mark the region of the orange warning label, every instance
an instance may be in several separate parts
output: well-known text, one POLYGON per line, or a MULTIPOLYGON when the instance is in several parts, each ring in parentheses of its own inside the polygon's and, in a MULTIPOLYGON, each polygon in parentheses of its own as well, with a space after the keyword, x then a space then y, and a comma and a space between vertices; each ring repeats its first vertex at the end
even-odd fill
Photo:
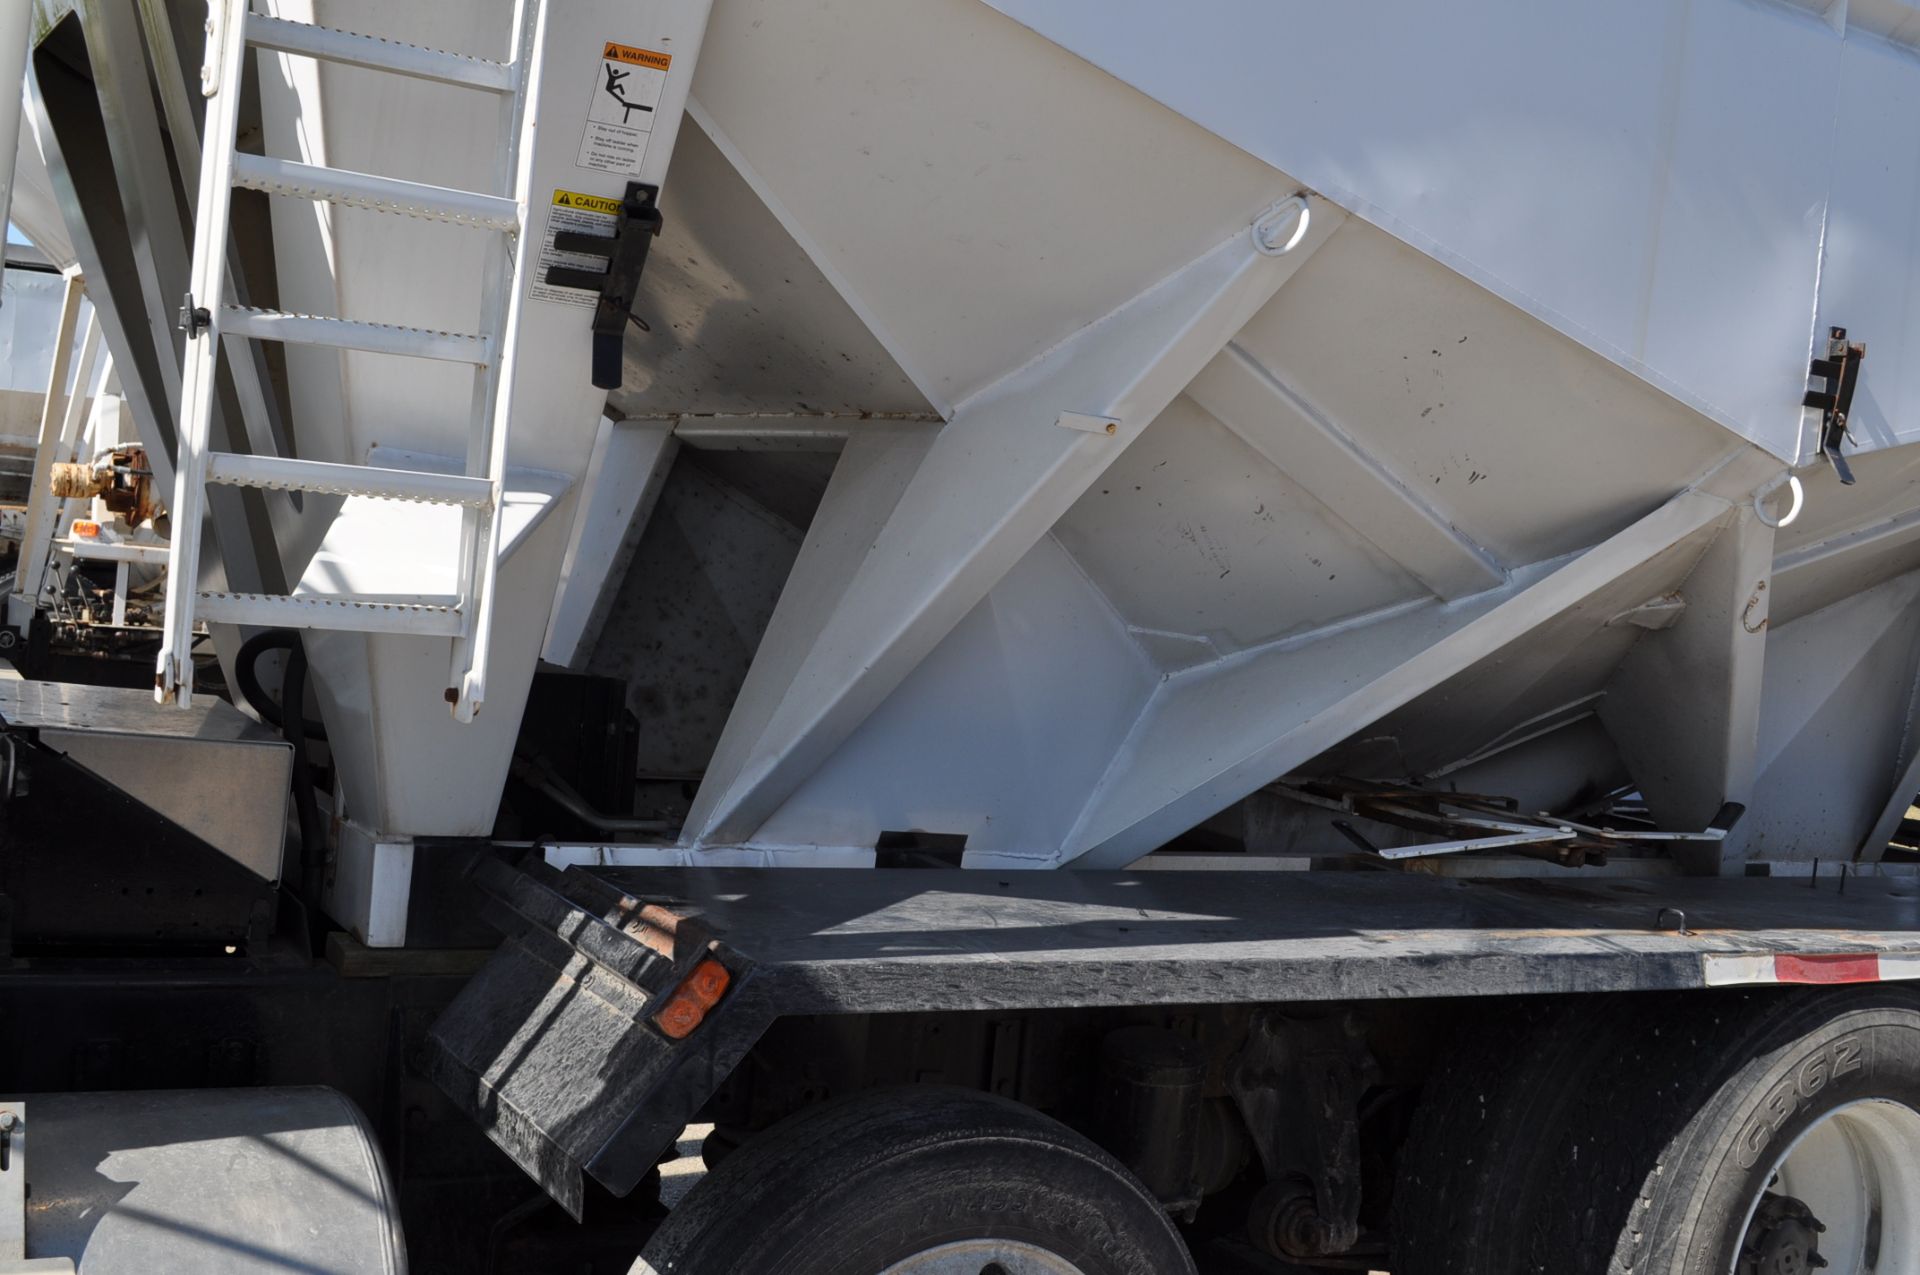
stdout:
POLYGON ((603 59, 646 67, 661 71, 669 71, 672 59, 670 54, 624 45, 609 41, 604 44, 603 59))

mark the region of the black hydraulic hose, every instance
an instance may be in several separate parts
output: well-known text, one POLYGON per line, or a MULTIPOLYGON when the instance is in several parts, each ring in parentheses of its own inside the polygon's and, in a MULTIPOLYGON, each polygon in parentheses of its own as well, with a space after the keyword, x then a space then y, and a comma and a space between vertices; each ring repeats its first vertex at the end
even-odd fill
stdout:
POLYGON ((304 652, 298 631, 280 629, 262 631, 246 641, 235 656, 235 672, 241 694, 266 723, 285 732, 283 705, 291 705, 293 713, 300 714, 303 734, 308 739, 325 740, 324 724, 304 717, 301 695, 292 691, 291 669, 283 678, 281 700, 277 703, 265 691, 257 675, 257 664, 261 656, 272 649, 288 652, 289 666, 297 655, 305 672, 304 652))
POLYGON ((511 764, 511 774, 547 795, 565 810, 598 831, 609 833, 664 834, 676 831, 675 825, 663 819, 612 815, 597 811, 576 791, 546 770, 516 755, 511 764))
POLYGON ((278 728, 291 747, 291 790, 301 841, 301 897, 317 926, 323 884, 327 829, 320 813, 307 741, 326 738, 322 724, 304 717, 304 702, 308 664, 299 632, 291 630, 266 630, 245 641, 235 657, 235 674, 242 695, 265 721, 278 728), (256 670, 260 657, 272 649, 286 652, 278 703, 263 689, 256 670))
MULTIPOLYGON (((291 746, 291 788, 301 837, 301 893, 310 915, 317 921, 323 887, 326 844, 325 826, 321 817, 307 749, 306 733, 284 722, 281 733, 291 746)), ((289 632, 285 635, 291 639, 283 676, 282 700, 293 707, 293 714, 298 715, 304 698, 307 662, 298 634, 289 632)))

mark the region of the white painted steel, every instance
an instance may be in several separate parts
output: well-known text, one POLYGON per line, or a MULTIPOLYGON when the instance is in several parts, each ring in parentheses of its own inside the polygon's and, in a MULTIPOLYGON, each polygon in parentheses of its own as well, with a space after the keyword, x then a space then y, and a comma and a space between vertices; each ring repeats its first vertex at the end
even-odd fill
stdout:
POLYGON ((516 232, 519 225, 519 207, 515 199, 342 169, 327 168, 280 158, 241 152, 232 156, 232 182, 236 187, 289 197, 317 200, 354 207, 444 221, 498 231, 516 232))
MULTIPOLYGON (((1491 0, 1462 7, 1393 0, 1374 8, 1230 0, 1185 9, 1175 25, 1154 0, 989 0, 997 9, 1445 264, 1787 461, 1802 455, 1800 394, 1817 308, 1824 313, 1821 255, 1841 230, 1823 214, 1828 197, 1841 198, 1853 169, 1880 165, 1888 130, 1853 126, 1863 113, 1898 115, 1897 98, 1866 106, 1867 89, 1843 88, 1870 55, 1805 7, 1722 0, 1679 8, 1652 0, 1564 8, 1491 0), (1833 164, 1807 164, 1808 153, 1832 154, 1833 164), (1863 104, 1836 111, 1836 92, 1863 104)), ((1904 242, 1891 225, 1873 248, 1904 242)))
POLYGON ((505 94, 516 91, 516 69, 510 64, 439 51, 397 41, 322 27, 249 12, 246 17, 246 42, 256 48, 305 56, 453 85, 505 94))
POLYGON ((1251 232, 1255 248, 1266 255, 1284 255, 1298 247, 1304 240, 1311 227, 1311 205, 1303 195, 1294 195, 1278 203, 1266 214, 1253 224, 1251 232))
MULTIPOLYGON (((313 633, 313 674, 341 774, 340 811, 367 848, 336 906, 389 935, 408 837, 485 833, 537 656, 657 674, 634 702, 651 734, 691 740, 672 772, 702 777, 678 844, 611 848, 622 861, 861 864, 889 831, 961 837, 974 867, 1118 866, 1200 825, 1231 839, 1286 772, 1458 785, 1560 810, 1631 781, 1689 869, 1804 860, 1884 839, 1920 769, 1917 449, 1906 351, 1913 182, 1899 121, 1920 92, 1920 61, 1885 22, 1728 0, 1675 9, 1644 0, 1550 15, 1504 0, 1384 7, 1011 0, 722 0, 568 4, 271 0, 258 20, 268 168, 242 158, 243 180, 343 182, 376 207, 405 193, 378 172, 442 191, 514 192, 469 208, 517 239, 335 204, 271 201, 279 304, 496 343, 468 367, 473 344, 320 325, 286 353, 298 455, 340 467, 401 447, 499 493, 497 516, 368 499, 373 477, 291 520, 279 546, 303 616, 352 596, 457 599, 452 648, 389 631, 313 633), (607 198, 667 174, 683 106, 693 118, 643 288, 616 407, 638 423, 600 429, 602 398, 586 381, 589 308, 535 286, 558 191, 607 198), (672 54, 646 157, 632 173, 581 164, 608 41, 672 54), (1801 398, 1813 335, 1832 322, 1869 344, 1845 490, 1812 454, 1801 398), (487 102, 445 62, 288 24, 356 29, 526 72, 525 97, 487 102), (652 512, 695 486, 739 496, 737 517, 684 524, 652 512), (1725 800, 1750 806, 1729 838, 1696 836, 1725 800), (641 578, 679 543, 670 597, 641 578), (742 652, 724 675, 691 658, 718 644, 742 652), (802 512, 772 531, 755 489, 802 512)), ((309 322, 218 314, 226 335, 309 322)), ((1327 851, 1324 820, 1285 847, 1301 860, 1327 851)))
MULTIPOLYGON (((0 390, 37 396, 29 412, 9 411, 8 433, 28 436, 27 447, 33 447, 41 405, 38 396, 44 393, 60 327, 67 282, 66 274, 31 271, 17 267, 7 269, 0 285, 0 361, 0 390)), ((26 407, 25 400, 11 400, 18 407, 26 407)), ((82 300, 81 316, 91 305, 82 300)))
POLYGON ((195 613, 205 622, 260 627, 327 630, 424 636, 455 636, 461 629, 461 617, 449 594, 434 602, 396 599, 334 598, 312 595, 286 596, 200 592, 194 602, 195 613))
POLYGON ((1767 1191, 1802 1201, 1824 1228, 1816 1239, 1824 1270, 1836 1275, 1915 1275, 1920 1272, 1920 1112, 1894 1099, 1856 1101, 1834 1110, 1801 1134, 1775 1165, 1768 1182, 1748 1205, 1749 1226, 1767 1191))
MULTIPOLYGON (((284 438, 274 435, 274 410, 269 407, 264 360, 240 338, 224 335, 221 344, 239 403, 241 421, 250 449, 262 455, 284 450, 284 438)), ((153 76, 182 186, 189 192, 198 189, 200 152, 196 115, 185 79, 168 73, 153 76)), ((182 64, 173 31, 160 4, 139 4, 140 30, 155 67, 171 67, 182 64)), ((149 461, 156 465, 155 477, 164 489, 172 485, 172 466, 163 449, 149 448, 149 461)), ((136 52, 119 24, 109 24, 122 66, 131 62, 136 52)), ((268 515, 278 529, 285 530, 290 509, 282 502, 267 502, 268 515)), ((237 248, 228 245, 228 270, 234 270, 238 262, 237 248)))
POLYGON ((1788 526, 1797 520, 1804 505, 1805 493, 1803 485, 1798 477, 1790 472, 1783 472, 1777 479, 1763 486, 1753 495, 1754 515, 1770 528, 1777 529, 1788 526), (1768 510, 1767 499, 1782 486, 1788 487, 1790 494, 1790 501, 1787 509, 1777 517, 1768 510))
MULTIPOLYGON (((680 416, 672 426, 674 437, 683 443, 709 450, 771 451, 778 450, 838 452, 855 435, 864 431, 861 417, 755 416, 680 416)), ((930 430, 941 422, 928 416, 922 423, 930 430)))
MULTIPOLYGON (((935 438, 886 525, 872 542, 842 541, 832 551, 855 553, 836 611, 821 616, 813 650, 770 715, 763 733, 732 775, 730 741, 724 737, 688 823, 699 841, 747 837, 898 683, 1105 470, 1237 330, 1311 257, 1315 241, 1282 258, 1257 253, 1244 229, 1146 294, 961 406, 949 428, 935 438), (1115 434, 1034 428, 1034 420, 1056 419, 1060 403, 1123 423, 1115 434)), ((1339 225, 1337 214, 1315 219, 1320 243, 1339 225)), ((729 735, 747 725, 738 708, 729 735)))
POLYGON ((329 913, 343 922, 360 941, 371 947, 397 947, 405 945, 415 849, 412 841, 404 839, 379 839, 357 823, 344 818, 338 823, 337 864, 326 887, 325 904, 329 913))
POLYGON ((277 457, 216 453, 209 457, 208 482, 232 486, 338 495, 356 495, 385 499, 482 507, 494 498, 491 482, 453 474, 342 464, 277 457))
POLYGON ((1381 858, 1391 861, 1418 859, 1433 856, 1529 845, 1539 845, 1572 840, 1575 834, 1569 830, 1538 829, 1532 832, 1522 832, 1443 842, 1425 842, 1412 846, 1383 848, 1379 853, 1381 858))
POLYGON ((360 351, 371 353, 483 365, 491 360, 490 341, 482 336, 228 305, 223 307, 225 335, 360 351))
MULTIPOLYGON (((0 15, 0 140, 21 138, 22 105, 26 74, 26 65, 34 24, 33 7, 23 4, 8 5, 0 15)), ((6 223, 11 208, 17 148, 0 145, 0 223, 6 223)))
MULTIPOLYGON (((68 379, 74 334, 85 284, 76 267, 65 272, 62 302, 45 393, 42 400, 32 473, 43 475, 58 456, 59 438, 58 427, 68 379)), ((30 620, 45 564, 43 547, 38 553, 23 552, 14 590, 8 596, 7 624, 23 633, 30 620)), ((51 539, 56 512, 52 495, 36 482, 29 500, 26 524, 22 533, 22 545, 42 544, 51 539)))
POLYGON ((638 536, 662 490, 679 445, 674 421, 616 421, 604 420, 592 456, 554 598, 542 658, 563 667, 580 668, 598 636, 611 595, 632 556, 638 536))
MULTIPOLYGON (((304 586, 290 598, 170 591, 167 638, 155 695, 186 702, 190 695, 192 631, 198 606, 239 623, 264 623, 267 616, 318 629, 350 628, 355 617, 367 620, 363 632, 445 635, 456 639, 455 665, 477 646, 483 655, 492 619, 484 584, 492 582, 502 542, 507 423, 493 420, 502 375, 494 357, 496 343, 513 344, 502 276, 511 257, 500 242, 490 249, 491 276, 479 317, 485 336, 462 337, 439 330, 354 322, 226 306, 220 260, 228 252, 226 184, 354 207, 435 218, 519 236, 529 202, 521 181, 514 197, 490 195, 273 157, 234 154, 231 121, 216 123, 220 110, 234 111, 244 70, 236 47, 203 78, 214 97, 207 132, 215 147, 215 161, 202 166, 202 208, 211 194, 219 213, 201 218, 195 254, 214 262, 205 295, 209 300, 205 358, 223 335, 330 345, 367 352, 456 360, 474 364, 465 482, 414 481, 376 472, 354 477, 336 462, 323 471, 274 460, 227 459, 220 476, 228 485, 288 487, 366 497, 443 499, 453 494, 463 510, 455 591, 446 607, 396 609, 387 597, 304 586)), ((508 141, 495 176, 516 176, 526 118, 525 99, 538 77, 532 68, 545 7, 531 0, 517 8, 513 25, 515 61, 500 116, 508 141)), ((185 404, 195 415, 183 429, 181 483, 175 507, 182 521, 198 525, 202 486, 208 476, 205 440, 207 401, 185 404)), ((221 0, 209 25, 211 53, 243 35, 249 19, 245 2, 221 0)), ((197 577, 198 536, 177 538, 173 562, 176 581, 197 577)), ((455 697, 457 716, 470 721, 477 698, 455 697)), ((345 60, 391 72, 362 58, 345 60)), ((416 58, 403 73, 421 70, 416 58)))
MULTIPOLYGON (((500 486, 510 446, 509 421, 502 408, 512 401, 512 387, 516 379, 518 300, 539 267, 530 252, 510 252, 507 243, 496 241, 485 248, 486 264, 480 304, 501 357, 476 374, 471 385, 472 422, 465 443, 465 473, 490 479, 495 489, 495 509, 503 493, 500 486)), ((491 645, 502 520, 485 509, 473 508, 463 513, 459 535, 461 562, 460 602, 468 622, 456 639, 449 663, 447 697, 455 720, 470 725, 485 695, 485 672, 491 645)), ((494 166, 494 182, 521 192, 520 217, 532 216, 528 136, 539 120, 532 104, 544 87, 540 65, 546 46, 546 5, 535 0, 515 0, 511 27, 521 91, 500 107, 499 129, 506 142, 494 166)))
POLYGON ((1755 704, 1757 751, 1753 802, 1732 840, 1746 856, 1778 860, 1844 859, 1865 843, 1890 796, 1913 733, 1913 676, 1920 605, 1920 575, 1907 573, 1802 616, 1786 610, 1793 597, 1783 585, 1771 590, 1773 612, 1767 631, 1764 684, 1755 704))
POLYGON ((246 7, 227 0, 209 5, 208 40, 202 74, 202 92, 207 95, 190 287, 193 304, 208 309, 209 325, 187 340, 177 423, 174 495, 169 505, 173 518, 165 626, 155 682, 155 700, 189 706, 192 696, 195 607, 199 581, 207 455, 225 297, 231 178, 240 106, 244 24, 234 19, 246 7))
MULTIPOLYGON (((569 5, 563 18, 537 38, 528 57, 525 131, 536 138, 542 115, 577 115, 581 81, 595 93, 603 81, 602 58, 611 29, 646 31, 652 43, 625 47, 669 49, 680 71, 662 76, 647 142, 632 160, 628 179, 659 186, 664 180, 707 23, 709 0, 659 0, 644 7, 569 5)), ((498 482, 508 465, 512 448, 509 424, 519 415, 553 410, 529 369, 578 347, 577 314, 556 349, 542 319, 556 319, 553 301, 533 295, 542 267, 532 251, 516 253, 505 310, 499 380, 491 406, 491 427, 484 453, 486 469, 498 482)), ((454 718, 469 723, 486 697, 495 634, 502 520, 496 516, 471 529, 480 546, 472 591, 473 629, 454 654, 452 697, 454 718)), ((517 154, 518 188, 529 202, 537 190, 601 188, 624 194, 628 181, 607 182, 605 173, 580 162, 585 149, 595 144, 591 114, 582 141, 575 143, 569 127, 555 145, 527 145, 517 154), (591 171, 596 181, 582 180, 591 171)), ((584 406, 596 397, 590 384, 573 394, 584 406)), ((483 455, 470 449, 469 472, 475 472, 483 455)), ((600 414, 596 403, 587 422, 589 430, 600 414)), ((542 213, 552 216, 552 201, 542 213)))
POLYGON ((35 452, 25 526, 22 533, 15 586, 7 601, 7 623, 24 633, 48 583, 47 571, 51 544, 60 531, 65 502, 53 496, 48 478, 52 464, 72 460, 94 375, 100 336, 97 314, 88 310, 77 354, 72 351, 73 329, 84 299, 84 281, 76 269, 66 272, 64 297, 49 380, 42 404, 39 440, 35 452))
POLYGON ((1231 343, 1187 388, 1194 401, 1241 438, 1264 459, 1339 508, 1354 530, 1444 598, 1461 598, 1503 583, 1505 572, 1487 551, 1461 534, 1427 497, 1394 472, 1240 346, 1231 343))
POLYGON ((163 545, 126 542, 112 542, 75 538, 56 541, 61 549, 69 553, 76 559, 152 565, 164 564, 169 550, 163 545))

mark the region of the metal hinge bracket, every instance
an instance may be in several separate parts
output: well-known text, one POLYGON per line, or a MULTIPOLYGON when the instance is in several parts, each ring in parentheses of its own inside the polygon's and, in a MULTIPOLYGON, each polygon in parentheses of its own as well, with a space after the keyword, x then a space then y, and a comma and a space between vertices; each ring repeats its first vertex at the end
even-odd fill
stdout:
POLYGON ((1853 485, 1855 479, 1841 451, 1841 445, 1848 435, 1848 419, 1858 379, 1860 365, 1866 354, 1865 343, 1848 344, 1846 328, 1830 327, 1826 357, 1816 357, 1811 361, 1809 379, 1825 381, 1825 389, 1809 389, 1803 399, 1803 406, 1820 410, 1822 414, 1820 451, 1832 464, 1843 485, 1853 485))
POLYGON ((555 232, 553 247, 558 251, 607 258, 607 267, 603 272, 563 266, 549 266, 544 281, 551 286, 599 292, 592 326, 592 383, 599 389, 619 389, 622 383, 622 350, 627 323, 640 321, 631 314, 652 240, 662 231, 663 219, 657 206, 658 186, 629 181, 611 237, 564 230, 555 232))
POLYGON ((178 313, 177 326, 190 339, 197 337, 200 332, 206 330, 211 325, 211 313, 207 307, 196 306, 193 295, 189 292, 184 295, 183 303, 178 313))

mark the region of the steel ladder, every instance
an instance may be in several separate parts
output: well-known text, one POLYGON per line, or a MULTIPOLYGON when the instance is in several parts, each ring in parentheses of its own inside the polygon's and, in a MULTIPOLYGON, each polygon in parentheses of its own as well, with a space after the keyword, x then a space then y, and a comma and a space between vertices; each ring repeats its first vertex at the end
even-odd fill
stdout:
POLYGON ((154 686, 158 702, 191 703, 194 629, 199 622, 451 638, 452 658, 446 697, 457 719, 469 722, 483 700, 501 531, 515 327, 526 255, 511 249, 525 239, 529 209, 523 163, 544 0, 515 0, 513 61, 502 63, 256 14, 245 0, 210 0, 202 90, 207 103, 189 295, 180 318, 187 335, 172 521, 164 640, 154 686), (471 364, 475 377, 464 473, 447 474, 208 450, 218 354, 223 336, 285 342, 471 364), (228 235, 233 187, 492 230, 477 333, 461 334, 244 307, 228 303, 228 235), (495 179, 512 194, 479 193, 238 152, 235 135, 248 47, 413 77, 499 96, 503 146, 495 179), (198 586, 208 484, 453 505, 463 511, 452 602, 411 602, 346 594, 284 596, 201 591, 198 586))

